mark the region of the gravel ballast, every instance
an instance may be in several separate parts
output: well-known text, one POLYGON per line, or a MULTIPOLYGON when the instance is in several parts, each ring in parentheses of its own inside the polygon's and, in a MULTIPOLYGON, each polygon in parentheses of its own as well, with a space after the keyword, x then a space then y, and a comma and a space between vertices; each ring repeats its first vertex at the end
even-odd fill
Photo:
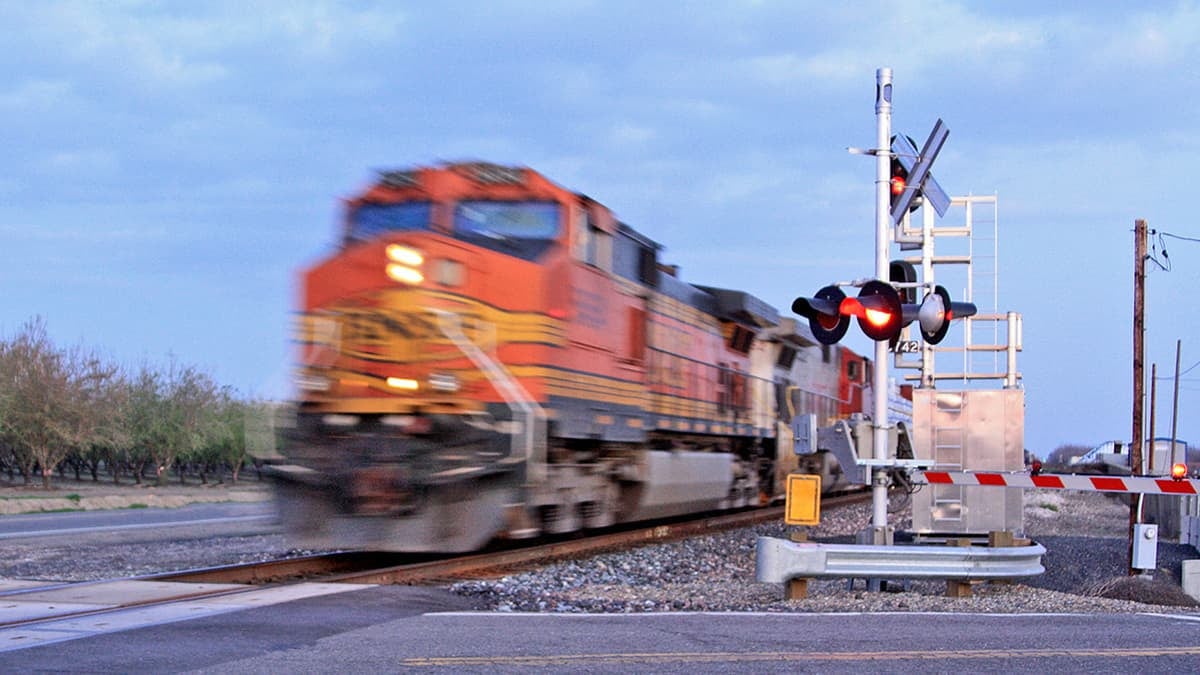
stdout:
MULTIPOLYGON (((794 612, 958 611, 995 613, 1060 612, 1077 613, 1163 611, 1200 613, 1197 603, 1182 592, 1178 582, 1182 559, 1198 557, 1195 548, 1160 541, 1158 552, 1159 569, 1148 577, 1128 578, 1127 502, 1092 493, 1063 494, 1030 491, 1026 496, 1026 533, 1047 548, 1046 573, 1018 584, 976 584, 969 598, 947 598, 945 581, 914 581, 901 593, 902 584, 890 583, 888 592, 867 592, 861 579, 852 589, 846 579, 811 580, 805 600, 784 600, 783 584, 763 584, 755 582, 755 547, 758 536, 788 537, 783 524, 772 524, 550 565, 539 570, 490 581, 461 582, 451 587, 454 592, 477 599, 483 607, 499 611, 542 612, 745 611, 794 612), (1101 536, 1079 536, 1081 532, 1097 532, 1101 536)), ((870 523, 870 504, 860 504, 828 512, 808 536, 814 540, 847 543, 870 523)), ((909 525, 908 499, 893 497, 890 521, 900 531, 909 525)))

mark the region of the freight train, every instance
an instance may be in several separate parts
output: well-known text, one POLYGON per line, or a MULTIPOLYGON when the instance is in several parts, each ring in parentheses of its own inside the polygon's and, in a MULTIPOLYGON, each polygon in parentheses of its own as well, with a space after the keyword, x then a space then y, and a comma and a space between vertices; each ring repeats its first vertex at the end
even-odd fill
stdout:
POLYGON ((529 168, 467 162, 381 172, 365 191, 347 200, 335 252, 302 271, 295 331, 299 350, 294 418, 285 432, 284 461, 272 468, 280 516, 287 531, 305 546, 451 553, 478 549, 494 539, 559 534, 629 522, 766 503, 780 497, 785 476, 802 461, 831 487, 839 483, 838 467, 825 455, 796 457, 788 423, 794 413, 815 413, 822 424, 868 410, 871 362, 846 347, 817 344, 808 329, 747 292, 686 283, 676 267, 662 263, 662 246, 615 217, 602 203, 557 185, 529 168))

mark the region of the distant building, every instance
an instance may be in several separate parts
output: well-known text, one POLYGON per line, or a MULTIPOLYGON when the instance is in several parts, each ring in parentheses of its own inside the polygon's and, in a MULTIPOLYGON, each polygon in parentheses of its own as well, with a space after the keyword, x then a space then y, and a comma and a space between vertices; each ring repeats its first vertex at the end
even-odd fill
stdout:
MULTIPOLYGON (((1188 443, 1180 438, 1175 440, 1175 453, 1171 453, 1171 438, 1155 438, 1147 440, 1142 459, 1143 475, 1168 475, 1172 464, 1177 461, 1182 462, 1186 461, 1188 450, 1188 443)), ((1070 466, 1089 467, 1099 466, 1106 469, 1129 473, 1131 463, 1130 444, 1115 440, 1102 443, 1083 455, 1070 459, 1070 466)))

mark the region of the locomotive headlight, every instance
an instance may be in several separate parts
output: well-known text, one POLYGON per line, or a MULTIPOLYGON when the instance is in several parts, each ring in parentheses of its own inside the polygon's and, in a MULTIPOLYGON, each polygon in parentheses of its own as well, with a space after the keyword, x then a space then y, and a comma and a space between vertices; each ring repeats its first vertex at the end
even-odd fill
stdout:
POLYGON ((386 382, 389 387, 406 391, 417 391, 419 388, 419 384, 417 380, 409 378, 388 377, 386 382))
POLYGON ((455 375, 447 373, 431 373, 429 380, 430 386, 435 391, 446 393, 450 393, 457 392, 460 388, 460 384, 458 379, 455 375))
POLYGON ((387 264, 386 271, 387 275, 392 279, 399 282, 413 285, 420 284, 424 279, 424 275, 417 269, 398 264, 387 264))
POLYGON ((424 281, 424 275, 419 268, 424 264, 424 257, 421 252, 413 248, 397 244, 389 244, 385 250, 389 262, 386 267, 386 272, 389 278, 399 282, 414 285, 419 284, 424 281))
POLYGON ((386 254, 389 260, 411 267, 418 267, 423 264, 424 258, 421 252, 409 247, 396 244, 391 244, 386 247, 386 254))

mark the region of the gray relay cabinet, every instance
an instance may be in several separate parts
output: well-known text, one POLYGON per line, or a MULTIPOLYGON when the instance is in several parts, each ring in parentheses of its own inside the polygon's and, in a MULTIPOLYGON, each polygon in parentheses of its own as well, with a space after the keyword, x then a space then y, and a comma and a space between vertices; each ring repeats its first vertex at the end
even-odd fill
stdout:
MULTIPOLYGON (((925 388, 913 391, 913 448, 915 457, 934 460, 933 470, 960 471, 1018 471, 1024 468, 1024 390, 1017 388, 986 390, 951 391, 925 388)), ((913 531, 918 534, 985 534, 991 531, 1023 532, 1023 490, 997 487, 973 487, 953 485, 924 485, 912 496, 913 531)))

